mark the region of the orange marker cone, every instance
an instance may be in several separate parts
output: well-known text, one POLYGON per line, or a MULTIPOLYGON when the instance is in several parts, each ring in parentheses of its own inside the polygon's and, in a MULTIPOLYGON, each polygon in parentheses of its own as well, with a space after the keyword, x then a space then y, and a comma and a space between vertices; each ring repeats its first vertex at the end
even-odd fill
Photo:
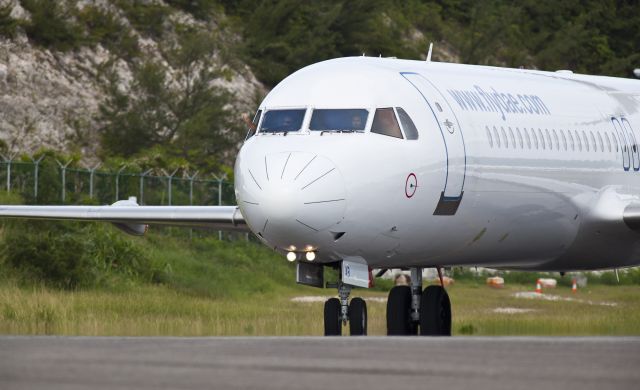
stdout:
POLYGON ((541 284, 539 279, 538 278, 536 285, 536 287, 535 292, 541 294, 542 294, 542 289, 541 284))
POLYGON ((572 292, 575 293, 577 292, 577 285, 575 277, 572 281, 572 292))

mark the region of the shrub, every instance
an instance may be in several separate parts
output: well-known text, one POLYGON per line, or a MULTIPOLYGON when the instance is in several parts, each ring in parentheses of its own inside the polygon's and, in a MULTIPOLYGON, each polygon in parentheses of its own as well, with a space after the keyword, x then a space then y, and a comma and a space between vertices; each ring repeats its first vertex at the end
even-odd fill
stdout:
POLYGON ((40 0, 22 0, 21 3, 23 7, 31 13, 31 20, 25 23, 25 30, 29 39, 42 46, 56 50, 62 51, 66 51, 78 48, 81 44, 83 40, 82 29, 77 25, 71 22, 70 13, 58 1, 40 0))
POLYGON ((0 5, 0 36, 4 36, 8 38, 12 38, 16 35, 16 31, 18 26, 18 21, 14 19, 10 15, 13 7, 10 3, 6 5, 0 5))

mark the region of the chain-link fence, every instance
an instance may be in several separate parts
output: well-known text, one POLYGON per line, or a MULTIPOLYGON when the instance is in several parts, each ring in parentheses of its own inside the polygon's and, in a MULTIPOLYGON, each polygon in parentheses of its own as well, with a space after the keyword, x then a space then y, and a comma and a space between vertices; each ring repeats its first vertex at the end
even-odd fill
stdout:
POLYGON ((80 168, 69 162, 56 160, 49 156, 29 161, 4 159, 0 163, 0 187, 4 181, 5 192, 19 194, 27 204, 109 204, 133 196, 137 197, 138 203, 142 205, 232 205, 236 203, 232 183, 223 178, 212 175, 206 176, 198 173, 179 170, 171 172, 152 170, 137 172, 128 169, 124 166, 112 171, 95 168, 80 168))

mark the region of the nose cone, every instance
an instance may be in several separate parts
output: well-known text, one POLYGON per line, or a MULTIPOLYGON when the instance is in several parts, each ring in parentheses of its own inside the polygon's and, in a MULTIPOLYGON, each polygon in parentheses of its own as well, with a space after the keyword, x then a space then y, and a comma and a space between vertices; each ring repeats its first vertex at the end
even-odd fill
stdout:
POLYGON ((252 153, 244 153, 239 156, 235 169, 236 196, 244 218, 253 231, 263 237, 270 245, 289 250, 293 247, 299 250, 318 248, 324 240, 329 239, 330 235, 327 230, 340 222, 343 218, 346 201, 345 185, 341 174, 334 164, 328 159, 313 153, 299 152, 279 152, 270 154, 252 153))

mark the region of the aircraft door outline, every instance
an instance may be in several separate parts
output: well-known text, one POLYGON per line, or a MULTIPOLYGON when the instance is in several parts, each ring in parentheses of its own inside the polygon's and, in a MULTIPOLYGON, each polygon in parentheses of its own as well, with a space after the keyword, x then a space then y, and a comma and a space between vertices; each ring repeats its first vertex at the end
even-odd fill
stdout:
POLYGON ((630 124, 630 122, 624 117, 619 120, 621 120, 623 129, 626 131, 628 138, 631 144, 630 147, 630 152, 632 159, 633 164, 632 165, 634 171, 640 171, 640 153, 639 149, 638 140, 634 131, 630 124))
POLYGON ((628 142, 621 125, 617 118, 613 117, 612 116, 611 121, 618 137, 620 141, 620 147, 623 159, 623 169, 628 172, 630 168, 630 161, 629 146, 628 142))
POLYGON ((464 185, 466 177, 466 149, 460 123, 448 101, 434 84, 421 74, 413 72, 400 72, 401 76, 419 93, 424 100, 428 109, 432 114, 438 126, 445 145, 446 160, 446 168, 445 183, 438 203, 434 211, 433 215, 455 215, 464 194, 464 185))

